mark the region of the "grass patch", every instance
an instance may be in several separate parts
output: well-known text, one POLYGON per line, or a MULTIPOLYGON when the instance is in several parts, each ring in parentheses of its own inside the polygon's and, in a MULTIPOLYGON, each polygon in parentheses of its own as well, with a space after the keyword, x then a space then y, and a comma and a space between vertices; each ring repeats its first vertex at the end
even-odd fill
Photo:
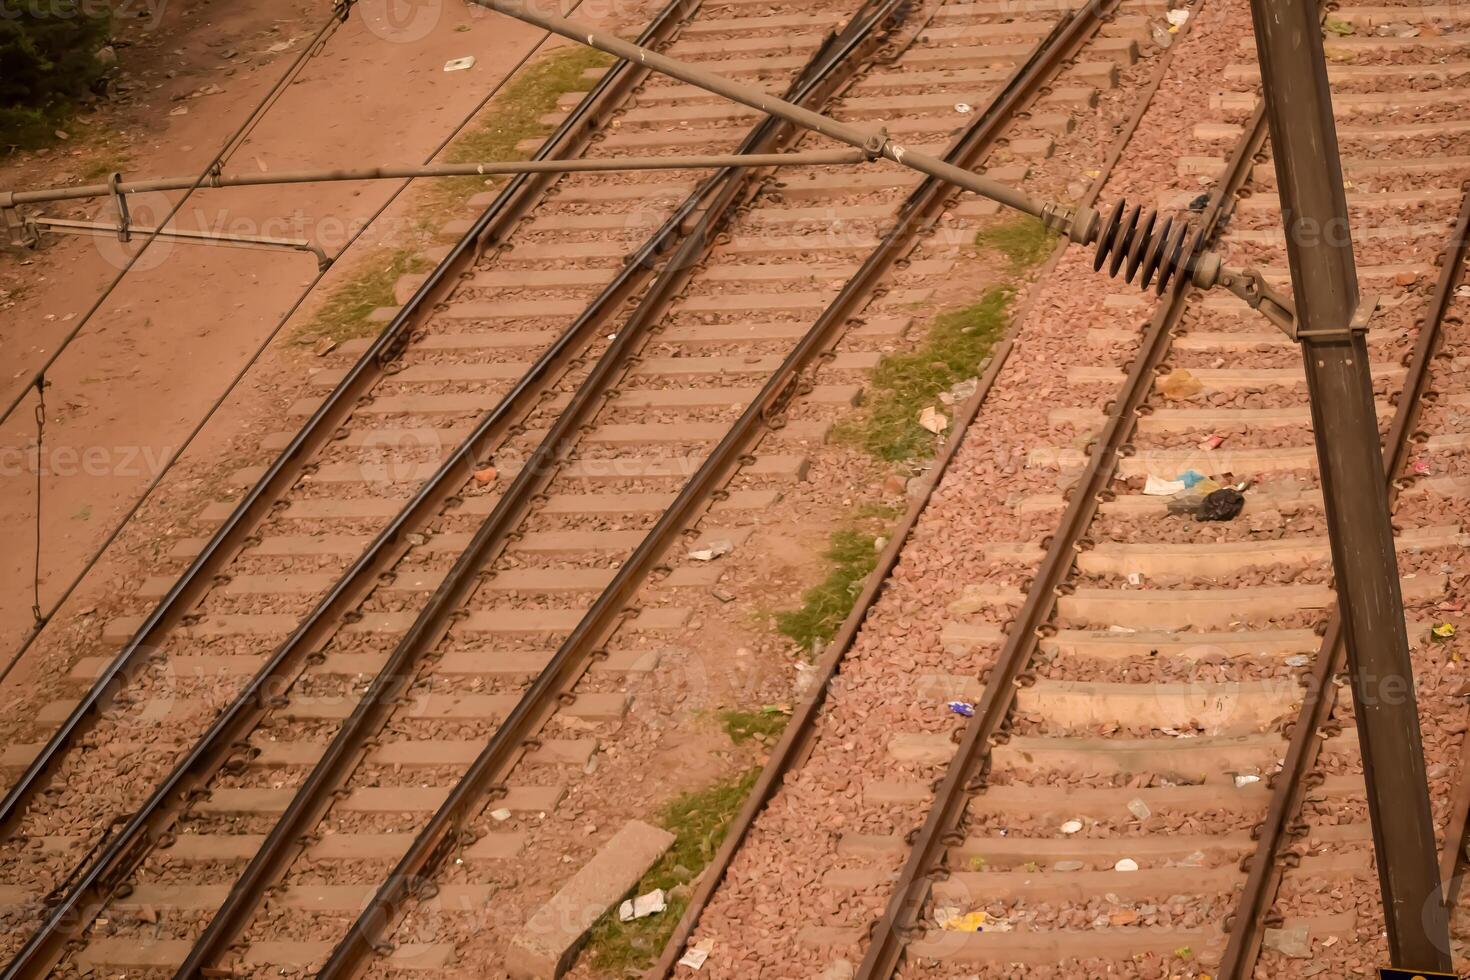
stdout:
POLYGON ((829 641, 850 611, 864 580, 876 565, 877 551, 874 546, 876 536, 863 530, 848 528, 834 532, 824 556, 832 566, 824 581, 802 593, 802 606, 795 609, 776 612, 775 618, 777 629, 805 649, 812 650, 817 644, 829 641))
MULTIPOLYGON (((578 46, 556 51, 524 69, 492 100, 483 116, 483 123, 463 134, 446 150, 445 161, 455 163, 527 159, 531 155, 517 149, 519 142, 549 134, 555 128, 542 122, 541 117, 555 111, 561 95, 584 89, 583 74, 589 69, 610 64, 612 57, 592 49, 578 46)), ((486 188, 486 178, 475 176, 441 178, 434 183, 436 208, 456 206, 486 188)), ((497 183, 507 179, 501 176, 493 178, 497 183)))
POLYGON ((975 244, 982 248, 998 251, 1008 259, 1013 273, 1020 273, 1040 262, 1051 252, 1057 237, 1037 219, 1028 216, 993 226, 980 232, 976 238, 975 244))
POLYGON ((983 360, 1005 328, 1014 291, 1009 287, 994 287, 975 304, 941 314, 934 321, 924 345, 911 353, 885 356, 874 373, 869 406, 857 416, 838 427, 837 436, 847 443, 858 445, 878 459, 896 463, 929 454, 935 437, 917 423, 921 412, 928 406, 938 406, 937 396, 962 380, 976 376, 983 360))
POLYGON ((665 911, 628 923, 619 922, 615 908, 593 928, 585 955, 600 974, 612 976, 636 976, 649 967, 660 953, 688 904, 687 885, 702 871, 724 839, 729 824, 753 787, 760 770, 752 769, 706 789, 681 795, 667 806, 657 822, 677 836, 671 848, 638 884, 633 894, 645 894, 659 887, 670 893, 665 911))
MULTIPOLYGON (((557 51, 522 70, 489 104, 480 123, 453 142, 443 155, 446 161, 459 163, 479 161, 526 159, 529 155, 515 148, 521 141, 549 134, 553 128, 539 118, 554 111, 562 94, 583 89, 585 70, 611 63, 611 56, 580 46, 557 51)), ((377 334, 380 326, 367 320, 378 307, 395 306, 394 285, 403 274, 427 271, 428 265, 416 259, 417 251, 408 247, 371 256, 350 279, 336 287, 314 317, 293 334, 292 343, 307 347, 326 337, 338 342, 377 334)), ((437 179, 429 183, 420 207, 422 227, 432 227, 438 214, 462 208, 469 198, 486 188, 485 177, 469 176, 437 179)))
POLYGON ((398 305, 394 295, 394 286, 403 274, 426 271, 426 265, 417 259, 414 250, 402 249, 392 252, 371 256, 351 278, 336 287, 314 317, 295 332, 292 339, 298 345, 308 346, 323 338, 330 338, 337 342, 377 334, 380 325, 369 321, 369 317, 376 308, 398 305))
POLYGON ((754 739, 767 745, 784 730, 790 715, 790 709, 775 705, 767 705, 757 710, 728 710, 721 713, 720 718, 727 734, 737 746, 754 739))
POLYGON ((132 164, 132 158, 128 152, 109 149, 104 149, 100 155, 86 164, 80 174, 82 180, 88 183, 101 182, 115 172, 125 172, 132 164))

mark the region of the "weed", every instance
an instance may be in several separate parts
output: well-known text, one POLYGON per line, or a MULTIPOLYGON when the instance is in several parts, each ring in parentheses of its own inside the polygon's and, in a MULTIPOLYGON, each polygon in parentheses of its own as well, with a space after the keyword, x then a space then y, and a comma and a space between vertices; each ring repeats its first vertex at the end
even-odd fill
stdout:
POLYGON ((314 317, 295 332, 292 343, 308 346, 323 338, 330 338, 338 343, 355 338, 373 335, 379 326, 368 319, 375 309, 398 305, 394 293, 396 283, 403 274, 425 271, 424 264, 415 257, 416 253, 408 249, 399 250, 369 257, 349 279, 336 287, 314 317))
POLYGON ((767 705, 757 710, 729 710, 721 713, 720 718, 729 737, 736 744, 742 744, 752 739, 766 744, 781 733, 789 719, 790 709, 776 705, 767 705))
POLYGON ((826 579, 803 593, 801 607, 776 613, 776 625, 780 631, 805 649, 812 650, 817 644, 830 640, 851 609, 864 580, 876 564, 875 535, 849 528, 834 532, 824 556, 832 565, 826 579))
MULTIPOLYGON (((561 96, 584 87, 583 74, 589 69, 609 64, 612 59, 601 52, 579 46, 556 51, 524 69, 491 101, 480 125, 468 130, 451 145, 445 156, 447 162, 458 163, 526 159, 529 155, 516 147, 523 141, 549 134, 554 129, 540 118, 554 112, 561 96)), ((436 207, 456 207, 485 188, 485 179, 476 175, 442 179, 435 181, 436 207)))
POLYGON ((1012 273, 1020 273, 1041 261, 1051 252, 1057 237, 1037 219, 1027 216, 987 228, 978 234, 975 242, 977 246, 998 251, 1009 260, 1012 273))
POLYGON ((838 427, 837 436, 841 441, 860 446, 878 459, 896 463, 926 455, 931 451, 935 437, 917 423, 923 409, 936 404, 938 395, 960 381, 978 375, 985 357, 1006 326, 1013 290, 1006 286, 992 288, 975 304, 936 316, 923 346, 911 353, 887 355, 880 363, 872 379, 870 405, 863 411, 838 427))
POLYGON ((752 789, 760 770, 752 769, 699 791, 684 794, 669 803, 658 822, 676 836, 672 847, 638 883, 633 894, 644 894, 659 888, 666 890, 668 907, 661 913, 625 923, 618 920, 615 908, 593 927, 586 954, 594 968, 604 975, 623 976, 646 969, 660 953, 688 904, 688 885, 704 869, 724 839, 729 824, 752 789))

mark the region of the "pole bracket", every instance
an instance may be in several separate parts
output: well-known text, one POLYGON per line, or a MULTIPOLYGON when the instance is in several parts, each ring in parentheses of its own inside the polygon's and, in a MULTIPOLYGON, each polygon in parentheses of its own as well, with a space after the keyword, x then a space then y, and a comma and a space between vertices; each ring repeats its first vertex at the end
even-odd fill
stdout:
POLYGON ((1257 269, 1221 269, 1218 275, 1218 283, 1243 300, 1251 309, 1259 311, 1293 341, 1299 340, 1294 306, 1291 301, 1273 289, 1257 269))
POLYGON ((28 248, 33 248, 39 243, 39 233, 32 223, 26 220, 14 203, 14 193, 8 192, 0 192, 0 215, 3 219, 10 245, 28 248))
POLYGON ((107 181, 109 192, 114 200, 118 215, 118 221, 117 234, 119 242, 127 242, 131 240, 131 220, 130 211, 125 193, 121 190, 122 176, 120 172, 113 172, 108 176, 107 181))

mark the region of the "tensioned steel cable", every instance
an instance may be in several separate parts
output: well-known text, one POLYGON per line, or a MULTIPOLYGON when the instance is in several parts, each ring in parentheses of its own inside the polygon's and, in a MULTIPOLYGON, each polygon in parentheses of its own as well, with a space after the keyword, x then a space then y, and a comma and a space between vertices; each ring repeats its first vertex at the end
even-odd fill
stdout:
MULTIPOLYGON (((330 270, 330 264, 312 278, 197 423, 55 601, 42 614, 39 594, 41 525, 39 519, 41 484, 39 448, 37 463, 37 505, 34 624, 0 671, 0 683, 4 682, 50 621, 93 569, 203 430, 218 412, 330 270)), ((425 164, 432 162, 485 108, 545 45, 551 34, 546 32, 431 151, 425 159, 425 164)), ((362 223, 333 257, 332 265, 351 248, 412 183, 412 178, 403 180, 385 201, 362 223)), ((580 7, 584 0, 573 0, 571 13, 580 7)), ((280 96, 278 91, 267 96, 272 104, 280 96)), ((219 157, 225 157, 234 150, 227 145, 219 157)), ((37 377, 44 382, 44 367, 37 377)))
POLYGON ((132 253, 77 323, 65 336, 0 415, 0 425, 8 420, 39 378, 43 377, 81 332, 193 194, 225 161, 243 139, 248 136, 268 110, 311 58, 319 53, 328 37, 345 21, 347 14, 355 0, 337 0, 332 15, 267 93, 257 103, 245 120, 225 142, 206 167, 157 225, 149 231, 136 252, 132 253))

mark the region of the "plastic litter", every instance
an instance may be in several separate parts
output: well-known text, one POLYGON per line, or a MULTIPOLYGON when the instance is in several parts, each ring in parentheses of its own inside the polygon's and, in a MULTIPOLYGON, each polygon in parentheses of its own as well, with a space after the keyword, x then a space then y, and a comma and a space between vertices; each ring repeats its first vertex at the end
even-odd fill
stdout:
POLYGON ((974 713, 974 707, 969 703, 964 701, 957 700, 948 702, 947 706, 950 711, 958 715, 965 717, 973 717, 974 713))
POLYGON ((1192 469, 1178 475, 1176 479, 1180 482, 1184 483, 1186 489, 1191 489, 1208 479, 1205 475, 1192 469))
POLYGON ((1298 654, 1286 658, 1285 664, 1290 667, 1300 667, 1307 666, 1310 662, 1310 656, 1298 654))
POLYGON ((1164 398, 1171 400, 1181 400, 1189 398, 1203 391, 1205 387, 1192 372, 1183 368, 1175 368, 1159 382, 1159 389, 1164 398))
POLYGON ((663 911, 667 908, 666 899, 666 893, 661 889, 656 889, 651 892, 622 902, 619 908, 619 921, 626 922, 643 918, 663 911))
POLYGON ((955 104, 954 109, 957 113, 963 114, 967 114, 973 111, 972 106, 967 103, 961 102, 955 104))
POLYGON ((1436 638, 1443 639, 1449 639, 1455 636, 1457 631, 1455 626, 1452 623, 1446 622, 1432 626, 1431 632, 1436 638))
POLYGON ((488 466, 474 472, 473 477, 476 483, 483 486, 492 483, 497 479, 498 473, 495 467, 488 466))
POLYGON ((703 940, 689 947, 679 961, 678 965, 684 966, 696 971, 702 968, 713 948, 713 940, 703 940))
POLYGON ((1411 464, 1411 471, 1414 475, 1423 476, 1428 476, 1432 474, 1432 468, 1430 464, 1427 460, 1421 458, 1414 460, 1411 464))
POLYGON ((942 922, 941 928, 947 931, 972 932, 982 932, 987 921, 986 914, 981 910, 967 913, 951 915, 942 922))
POLYGON ((1232 488, 1223 488, 1214 491, 1205 497, 1195 515, 1198 521, 1230 521, 1240 514, 1245 502, 1244 495, 1232 488))
POLYGON ((1260 776, 1252 774, 1238 774, 1234 776, 1234 783, 1237 788, 1242 788, 1249 785, 1260 782, 1260 776))
POLYGON ((718 539, 709 542, 702 547, 689 551, 688 556, 691 560, 702 561, 711 561, 733 551, 733 543, 726 539, 718 539))
POLYGON ((1174 27, 1181 27, 1188 22, 1191 12, 1186 9, 1175 9, 1167 12, 1165 16, 1167 21, 1174 27))
POLYGON ((512 816, 512 812, 506 808, 499 808, 490 812, 490 816, 495 820, 499 822, 503 822, 507 820, 512 816))
POLYGON ((445 64, 443 70, 446 72, 452 72, 466 70, 473 67, 476 62, 476 58, 472 55, 448 60, 445 64))
POLYGON ((1225 435, 1213 434, 1200 442, 1197 447, 1203 451, 1212 451, 1218 448, 1225 440, 1225 435))
POLYGON ((918 424, 926 430, 936 435, 945 431, 949 424, 949 419, 938 411, 934 406, 928 406, 919 414, 918 424))
POLYGON ((1122 872, 1137 871, 1140 867, 1134 859, 1122 858, 1117 861, 1114 866, 1114 870, 1122 872))
POLYGON ((1070 835, 1079 832, 1083 826, 1080 820, 1069 820, 1061 825, 1059 829, 1064 834, 1070 835))
POLYGON ((1127 803, 1127 808, 1133 816, 1139 820, 1147 820, 1152 814, 1151 808, 1140 798, 1135 798, 1127 803))
POLYGON ((1166 480, 1149 474, 1143 491, 1145 495, 1158 496, 1172 496, 1182 492, 1188 488, 1182 480, 1166 480))

